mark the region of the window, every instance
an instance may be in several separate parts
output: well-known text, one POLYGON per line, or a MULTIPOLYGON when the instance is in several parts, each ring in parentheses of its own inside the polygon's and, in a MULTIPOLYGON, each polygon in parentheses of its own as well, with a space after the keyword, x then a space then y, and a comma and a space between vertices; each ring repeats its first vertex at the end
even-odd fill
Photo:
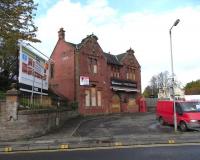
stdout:
POLYGON ((92 88, 85 90, 85 106, 88 107, 93 106, 91 107, 96 107, 96 106, 100 107, 102 104, 101 95, 101 91, 96 91, 96 88, 92 87, 92 88))
POLYGON ((97 100, 98 106, 101 106, 101 91, 97 91, 97 100))
POLYGON ((131 76, 133 76, 133 80, 136 80, 135 68, 133 71, 133 75, 131 76))
POLYGON ((50 66, 50 77, 53 78, 54 76, 54 66, 53 62, 50 66))
POLYGON ((111 77, 119 78, 120 76, 120 68, 117 66, 112 66, 111 69, 111 77))
POLYGON ((91 106, 96 106, 96 89, 95 88, 91 88, 91 106))
POLYGON ((93 67, 93 73, 97 73, 97 64, 94 64, 93 67))
POLYGON ((85 90, 85 106, 88 107, 90 106, 90 91, 89 90, 85 90))
POLYGON ((127 67, 127 71, 126 76, 128 80, 136 80, 136 77, 135 72, 136 72, 134 67, 127 67))
POLYGON ((126 74, 127 79, 129 79, 129 73, 126 74))
POLYGON ((89 58, 89 68, 90 72, 96 74, 98 70, 97 65, 97 59, 93 58, 89 58))

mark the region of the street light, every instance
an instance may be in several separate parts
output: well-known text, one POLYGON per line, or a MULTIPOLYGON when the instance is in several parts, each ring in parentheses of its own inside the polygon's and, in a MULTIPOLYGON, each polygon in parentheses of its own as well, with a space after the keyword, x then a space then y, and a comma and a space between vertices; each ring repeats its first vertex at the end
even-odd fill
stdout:
POLYGON ((171 32, 173 27, 179 25, 177 24, 181 21, 178 19, 177 19, 172 26, 169 31, 170 37, 170 44, 171 58, 171 65, 172 79, 172 94, 174 105, 173 104, 174 108, 173 106, 174 112, 174 131, 177 132, 177 120, 176 111, 175 102, 175 98, 174 83, 174 71, 173 60, 172 45, 172 37, 171 32))

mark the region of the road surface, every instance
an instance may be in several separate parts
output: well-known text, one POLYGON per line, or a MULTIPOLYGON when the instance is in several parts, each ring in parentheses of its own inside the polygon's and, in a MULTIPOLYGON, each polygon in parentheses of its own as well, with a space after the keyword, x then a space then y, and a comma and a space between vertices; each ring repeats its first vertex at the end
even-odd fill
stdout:
POLYGON ((136 147, 128 148, 113 148, 107 149, 109 148, 101 149, 91 149, 87 150, 61 151, 35 152, 23 153, 14 153, 0 154, 0 160, 195 160, 200 159, 200 145, 188 145, 186 146, 170 146, 142 147, 134 148, 136 147))

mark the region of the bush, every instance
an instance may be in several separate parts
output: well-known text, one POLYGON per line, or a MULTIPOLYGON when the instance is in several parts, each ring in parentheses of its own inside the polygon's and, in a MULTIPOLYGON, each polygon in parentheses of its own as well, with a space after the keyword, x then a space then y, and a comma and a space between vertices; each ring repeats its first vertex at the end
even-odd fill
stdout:
POLYGON ((75 102, 71 102, 70 107, 71 105, 72 110, 77 110, 78 108, 78 102, 74 101, 75 102))
POLYGON ((6 97, 5 92, 1 91, 0 92, 0 100, 3 99, 7 98, 6 97))

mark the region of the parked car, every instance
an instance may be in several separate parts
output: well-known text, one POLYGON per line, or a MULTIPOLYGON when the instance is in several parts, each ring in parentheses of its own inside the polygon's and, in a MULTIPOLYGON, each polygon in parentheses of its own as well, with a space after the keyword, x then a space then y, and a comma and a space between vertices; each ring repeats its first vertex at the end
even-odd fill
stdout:
MULTIPOLYGON (((176 101, 175 103, 176 109, 177 125, 180 129, 181 131, 185 131, 189 129, 191 129, 200 130, 200 102, 196 101, 176 101)), ((174 125, 174 101, 166 100, 160 100, 157 102, 156 111, 156 116, 160 124, 163 125, 167 123, 167 124, 174 125)))

